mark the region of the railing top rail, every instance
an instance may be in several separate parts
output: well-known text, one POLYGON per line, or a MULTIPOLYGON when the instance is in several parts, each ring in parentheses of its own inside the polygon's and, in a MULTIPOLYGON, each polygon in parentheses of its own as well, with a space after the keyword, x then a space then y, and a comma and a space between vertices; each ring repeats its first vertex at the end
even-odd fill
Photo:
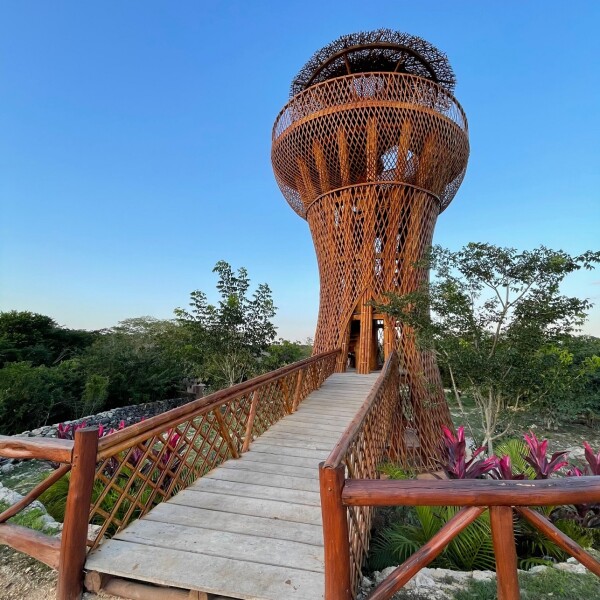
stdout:
POLYGON ((378 393, 391 373, 393 368, 397 368, 398 362, 397 352, 393 351, 386 361, 380 374, 365 401, 349 425, 340 437, 329 456, 323 464, 323 468, 336 468, 342 463, 350 448, 352 443, 356 436, 360 431, 369 410, 376 399, 378 393))
POLYGON ((262 386, 303 368, 326 357, 340 353, 340 348, 332 351, 320 354, 267 373, 193 401, 130 426, 103 438, 99 441, 98 452, 104 454, 110 449, 120 445, 125 441, 162 426, 166 426, 170 423, 174 424, 193 415, 201 415, 244 394, 249 393, 262 386))
POLYGON ((382 101, 405 102, 409 99, 416 106, 430 108, 441 116, 448 118, 461 128, 466 133, 468 129, 468 122, 463 108, 453 95, 432 80, 412 74, 387 72, 369 72, 367 73, 355 73, 326 80, 307 88, 290 99, 277 116, 272 131, 272 140, 276 141, 291 125, 305 117, 315 114, 327 107, 360 102, 366 103, 382 101), (394 89, 391 93, 383 86, 375 85, 372 90, 368 78, 375 78, 381 81, 401 83, 404 90, 403 96, 399 98, 398 90, 394 89), (340 95, 334 100, 331 96, 331 89, 337 90, 340 95), (318 101, 322 97, 325 103, 318 101), (353 85, 346 86, 347 81, 353 85))
POLYGON ((72 454, 74 443, 72 440, 64 440, 52 438, 10 436, 0 436, 0 456, 19 459, 37 459, 48 460, 61 463, 70 463, 72 460, 72 454))
POLYGON ((541 480, 479 480, 475 479, 461 480, 376 480, 354 479, 346 480, 342 495, 343 503, 348 506, 389 506, 393 505, 420 506, 528 506, 580 504, 600 501, 600 477, 584 476, 541 480))

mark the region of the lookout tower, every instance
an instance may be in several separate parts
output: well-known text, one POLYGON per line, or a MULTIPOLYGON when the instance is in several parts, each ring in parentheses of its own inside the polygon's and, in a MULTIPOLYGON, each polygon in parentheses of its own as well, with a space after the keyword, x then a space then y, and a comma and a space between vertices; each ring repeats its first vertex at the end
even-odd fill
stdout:
POLYGON ((315 246, 320 274, 320 305, 314 353, 343 348, 339 371, 353 366, 360 375, 378 368, 390 352, 397 348, 411 388, 412 400, 424 410, 423 398, 435 396, 444 404, 439 375, 433 356, 417 351, 411 331, 374 310, 373 304, 384 301, 384 292, 403 294, 417 289, 428 277, 428 271, 416 265, 431 244, 436 219, 452 200, 462 181, 468 160, 469 148, 466 116, 452 94, 456 80, 446 56, 422 38, 386 29, 343 36, 315 53, 292 81, 289 101, 277 116, 272 132, 272 163, 279 187, 292 208, 308 222, 315 246))

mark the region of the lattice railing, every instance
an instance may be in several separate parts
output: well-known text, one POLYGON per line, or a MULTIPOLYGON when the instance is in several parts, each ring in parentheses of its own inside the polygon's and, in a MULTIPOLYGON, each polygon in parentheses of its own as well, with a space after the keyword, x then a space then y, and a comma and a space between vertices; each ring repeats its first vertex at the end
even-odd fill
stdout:
POLYGON ((321 386, 324 380, 334 371, 339 351, 334 351, 313 357, 229 388, 134 425, 100 440, 95 480, 95 496, 90 515, 90 522, 101 526, 92 546, 96 546, 104 535, 113 535, 133 520, 145 514, 155 505, 168 499, 229 458, 236 458, 249 447, 250 442, 287 414, 291 413, 306 396, 321 386))
POLYGON ((433 110, 450 119, 462 129, 467 132, 467 121, 465 113, 456 99, 445 89, 431 80, 421 77, 404 73, 371 72, 348 75, 329 80, 313 85, 292 98, 280 112, 273 127, 272 137, 275 141, 286 129, 298 121, 326 109, 351 104, 361 100, 368 101, 376 100, 386 102, 405 103, 433 110))
MULTIPOLYGON (((400 377, 398 356, 396 352, 392 352, 385 364, 381 374, 358 414, 343 434, 332 453, 321 466, 321 494, 324 511, 327 510, 323 484, 328 490, 327 476, 335 477, 336 472, 345 479, 379 479, 378 467, 386 460, 392 444, 391 435, 393 429, 392 425, 400 408, 399 402, 400 377)), ((350 560, 350 578, 356 587, 360 580, 362 567, 369 548, 373 506, 357 506, 347 509, 347 524, 348 538, 345 545, 349 542, 350 560)), ((326 542, 325 552, 327 557, 327 530, 325 530, 326 542)), ((324 524, 326 520, 324 512, 324 524)))

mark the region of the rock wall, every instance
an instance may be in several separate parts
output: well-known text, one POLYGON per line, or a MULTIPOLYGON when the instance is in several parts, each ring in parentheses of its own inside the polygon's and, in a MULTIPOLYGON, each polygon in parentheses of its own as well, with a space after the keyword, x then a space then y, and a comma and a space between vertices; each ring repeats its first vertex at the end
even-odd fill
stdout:
MULTIPOLYGON (((89 426, 96 426, 102 424, 106 430, 112 428, 117 429, 122 421, 128 426, 139 421, 167 411, 192 401, 188 398, 178 398, 149 403, 116 408, 93 415, 88 416, 78 419, 64 422, 63 425, 70 425, 74 427, 84 422, 89 426)), ((20 436, 35 437, 33 436, 48 437, 57 437, 58 429, 58 424, 54 424, 21 433, 20 436)))

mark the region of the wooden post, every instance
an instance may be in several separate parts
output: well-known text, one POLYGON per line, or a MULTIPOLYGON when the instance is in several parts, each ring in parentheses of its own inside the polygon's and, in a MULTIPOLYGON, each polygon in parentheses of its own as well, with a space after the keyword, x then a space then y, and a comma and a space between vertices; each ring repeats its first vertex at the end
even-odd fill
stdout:
POLYGON ((300 402, 300 398, 302 387, 304 376, 304 369, 300 369, 298 373, 297 381, 294 396, 292 408, 292 413, 296 411, 300 402))
POLYGON ((76 431, 72 459, 72 468, 66 507, 61 543, 58 574, 57 600, 79 600, 82 594, 83 584, 83 568, 86 560, 88 525, 92 491, 94 481, 98 442, 98 428, 83 428, 76 431))
POLYGON ((234 459, 238 459, 240 456, 238 451, 230 435, 228 428, 222 415, 220 411, 220 407, 216 407, 213 412, 215 416, 218 423, 220 429, 221 435, 226 442, 234 459))
POLYGON ((323 463, 319 464, 320 491, 323 527, 325 576, 325 591, 324 600, 352 600, 352 587, 350 571, 350 553, 347 510, 343 504, 341 495, 345 479, 345 466, 341 465, 335 468, 325 468, 323 463))
POLYGON ((255 417, 257 411, 257 407, 260 396, 260 391, 261 390, 257 389, 252 392, 253 393, 250 411, 247 423, 246 428, 242 450, 242 453, 247 452, 249 448, 250 444, 252 440, 252 435, 253 425, 255 417))
POLYGON ((517 557, 516 553, 513 526, 513 509, 509 506, 491 506, 489 510, 492 531, 492 535, 496 564, 498 600, 520 600, 520 595, 517 572, 517 557))

